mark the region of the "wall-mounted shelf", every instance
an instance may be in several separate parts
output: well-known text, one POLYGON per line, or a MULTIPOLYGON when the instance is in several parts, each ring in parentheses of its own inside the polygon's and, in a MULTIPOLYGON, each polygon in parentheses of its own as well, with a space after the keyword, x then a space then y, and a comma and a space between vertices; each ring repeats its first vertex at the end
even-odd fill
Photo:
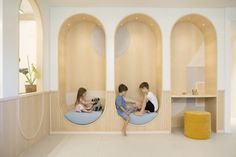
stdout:
POLYGON ((172 95, 171 97, 176 99, 179 98, 215 98, 218 96, 214 95, 172 95))

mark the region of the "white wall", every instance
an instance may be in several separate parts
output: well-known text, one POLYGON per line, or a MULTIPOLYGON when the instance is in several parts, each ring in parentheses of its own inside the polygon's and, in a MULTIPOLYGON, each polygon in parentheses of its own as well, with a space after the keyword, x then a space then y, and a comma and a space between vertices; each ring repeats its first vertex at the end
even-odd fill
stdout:
POLYGON ((119 8, 77 8, 51 7, 51 16, 50 21, 51 25, 50 34, 50 59, 51 57, 50 64, 51 68, 50 69, 50 80, 51 90, 57 90, 58 88, 58 35, 60 28, 62 24, 66 19, 72 15, 80 13, 86 13, 92 15, 96 17, 101 21, 104 26, 106 35, 107 45, 106 49, 107 55, 107 85, 106 83, 107 90, 114 91, 114 38, 115 30, 119 22, 128 15, 135 13, 142 13, 148 15, 154 19, 160 26, 162 32, 163 42, 163 90, 170 90, 170 36, 172 28, 176 21, 181 17, 187 14, 195 13, 200 14, 210 19, 215 27, 217 32, 218 54, 218 90, 224 90, 224 29, 224 9, 196 9, 192 8, 184 9, 174 9, 146 8, 122 8, 122 10, 119 8))
POLYGON ((3 75, 2 73, 3 78, 3 82, 4 82, 2 86, 3 88, 3 97, 17 96, 18 92, 18 63, 19 59, 18 54, 18 23, 17 25, 18 20, 18 16, 19 0, 3 0, 3 52, 3 75))
MULTIPOLYGON (((232 27, 232 21, 236 21, 236 8, 226 8, 225 11, 225 55, 224 53, 225 61, 225 101, 225 132, 231 132, 231 118, 232 118, 231 114, 233 103, 232 101, 231 103, 231 83, 232 85, 231 76, 231 71, 232 67, 231 67, 232 49, 232 27)), ((233 97, 235 97, 234 95, 233 97)))
POLYGON ((0 98, 4 97, 3 96, 3 87, 2 89, 3 85, 2 78, 3 75, 2 70, 3 66, 2 62, 3 64, 2 57, 2 46, 3 40, 2 42, 3 37, 2 39, 3 33, 2 27, 3 25, 3 16, 2 18, 3 14, 3 0, 0 0, 0 98))
MULTIPOLYGON (((1 64, 2 64, 2 81, 0 80, 0 86, 3 90, 2 97, 10 97, 18 95, 19 87, 19 71, 18 73, 19 67, 19 32, 18 11, 20 4, 20 0, 0 0, 3 1, 3 9, 0 9, 3 13, 3 18, 1 19, 3 22, 3 39, 2 46, 3 51, 1 64), (1 82, 5 82, 2 85, 1 82)), ((43 58, 44 56, 43 63, 44 67, 43 68, 43 82, 45 82, 44 86, 44 90, 49 90, 49 61, 48 42, 49 34, 48 30, 49 22, 49 8, 47 0, 39 0, 38 3, 42 14, 44 31, 43 50, 43 58)), ((0 73, 1 71, 1 66, 0 67, 0 73)))
POLYGON ((236 93, 236 21, 232 21, 232 49, 231 53, 232 51, 231 64, 231 102, 232 106, 231 110, 232 118, 236 118, 236 97, 235 99, 236 93))
POLYGON ((49 44, 50 38, 49 40, 49 35, 50 27, 49 29, 50 21, 50 11, 49 4, 48 0, 36 0, 38 4, 41 14, 42 19, 43 31, 43 57, 42 61, 43 61, 42 65, 43 65, 42 69, 43 73, 42 76, 43 81, 42 89, 44 91, 49 91, 50 89, 50 57, 49 48, 49 44))

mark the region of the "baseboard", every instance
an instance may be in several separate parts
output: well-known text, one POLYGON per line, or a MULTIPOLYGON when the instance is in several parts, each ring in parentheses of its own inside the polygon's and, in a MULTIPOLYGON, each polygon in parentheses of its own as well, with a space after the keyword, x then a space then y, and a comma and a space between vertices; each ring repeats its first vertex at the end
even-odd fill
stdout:
MULTIPOLYGON (((63 134, 64 135, 68 135, 72 134, 70 135, 79 134, 87 134, 102 135, 118 135, 123 133, 119 131, 81 131, 83 132, 77 131, 51 131, 50 134, 53 135, 63 134)), ((171 134, 171 132, 169 131, 127 131, 127 134, 171 134)))

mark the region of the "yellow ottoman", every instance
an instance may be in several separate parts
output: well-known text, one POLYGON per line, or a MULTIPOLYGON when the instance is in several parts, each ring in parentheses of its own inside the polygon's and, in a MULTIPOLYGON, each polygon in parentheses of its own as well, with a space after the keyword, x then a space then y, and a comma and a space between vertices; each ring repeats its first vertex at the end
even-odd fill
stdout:
POLYGON ((207 112, 201 112, 196 111, 192 112, 185 112, 184 115, 184 135, 190 138, 197 139, 206 139, 210 138, 211 134, 211 113, 207 112))

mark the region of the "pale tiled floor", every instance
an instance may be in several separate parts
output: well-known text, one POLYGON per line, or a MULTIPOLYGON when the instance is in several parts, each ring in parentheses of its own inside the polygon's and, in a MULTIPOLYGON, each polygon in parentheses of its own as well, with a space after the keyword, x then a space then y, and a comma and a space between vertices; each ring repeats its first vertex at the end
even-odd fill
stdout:
POLYGON ((52 135, 46 138, 39 143, 34 146, 28 151, 21 155, 21 157, 134 157, 180 157, 236 157, 236 127, 234 126, 232 134, 214 134, 210 140, 194 140, 184 137, 180 130, 175 131, 173 134, 138 135, 129 135, 126 137, 119 135, 52 135))

